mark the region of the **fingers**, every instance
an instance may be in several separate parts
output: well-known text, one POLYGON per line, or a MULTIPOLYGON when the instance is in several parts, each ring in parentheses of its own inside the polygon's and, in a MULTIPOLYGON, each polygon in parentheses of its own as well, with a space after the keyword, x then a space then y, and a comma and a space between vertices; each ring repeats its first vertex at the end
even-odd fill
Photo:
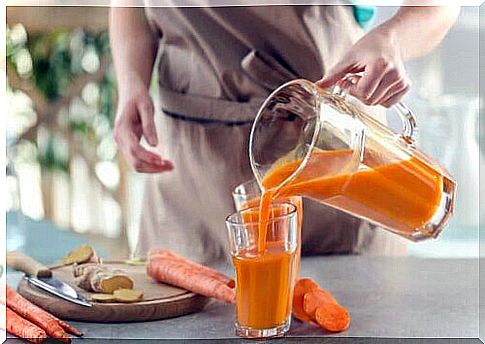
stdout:
POLYGON ((144 94, 136 100, 136 105, 140 119, 143 134, 147 141, 151 146, 157 146, 158 142, 154 120, 154 108, 153 103, 151 99, 148 94, 144 94))
POLYGON ((335 84, 342 79, 349 73, 357 73, 362 71, 363 69, 352 63, 339 63, 328 71, 328 73, 320 80, 316 82, 316 85, 320 87, 325 88, 329 87, 335 84))
POLYGON ((157 173, 171 170, 173 169, 173 165, 170 161, 164 160, 158 155, 145 149, 140 143, 141 134, 140 129, 140 123, 133 119, 133 110, 132 112, 129 107, 125 109, 126 112, 117 117, 114 129, 114 137, 117 144, 130 166, 134 168, 135 171, 143 173, 157 173))
POLYGON ((139 160, 134 162, 133 167, 134 168, 136 172, 143 173, 158 173, 173 170, 173 166, 171 162, 167 161, 163 161, 159 164, 153 164, 144 162, 144 161, 139 160))
POLYGON ((350 93, 357 98, 367 105, 371 105, 370 100, 377 89, 380 83, 388 68, 388 62, 383 59, 378 59, 376 62, 370 65, 366 66, 364 76, 351 88, 350 93))
POLYGON ((139 139, 134 134, 130 133, 128 135, 128 141, 126 145, 127 146, 129 155, 147 163, 157 164, 161 162, 162 160, 160 156, 154 153, 147 150, 139 143, 139 139))
POLYGON ((381 104, 385 100, 400 92, 405 89, 409 89, 411 84, 407 77, 401 71, 396 68, 388 70, 381 80, 378 86, 374 92, 367 100, 367 105, 374 105, 381 104))
POLYGON ((406 86, 406 87, 402 89, 396 93, 393 93, 386 98, 381 101, 379 101, 379 104, 387 108, 391 107, 392 106, 401 101, 404 96, 409 90, 410 86, 406 86))
POLYGON ((145 149, 139 142, 139 141, 134 134, 128 136, 129 140, 127 144, 126 143, 128 153, 127 151, 126 157, 129 163, 137 172, 152 173, 162 172, 172 170, 173 166, 171 162, 167 160, 164 160, 158 155, 145 149))

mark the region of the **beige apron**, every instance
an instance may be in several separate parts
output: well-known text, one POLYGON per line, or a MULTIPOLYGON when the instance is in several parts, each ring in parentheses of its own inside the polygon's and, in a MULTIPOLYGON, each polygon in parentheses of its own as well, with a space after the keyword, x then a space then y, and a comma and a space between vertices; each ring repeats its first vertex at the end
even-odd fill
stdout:
MULTIPOLYGON (((295 78, 318 80, 329 66, 336 62, 362 34, 349 6, 258 6, 254 7, 172 8, 146 8, 146 14, 153 29, 161 35, 161 51, 159 63, 159 96, 156 100, 156 124, 160 143, 157 149, 163 157, 172 161, 175 167, 174 171, 160 174, 147 175, 136 255, 144 256, 150 247, 164 246, 199 262, 212 262, 227 258, 227 235, 223 219, 234 210, 231 193, 235 186, 252 178, 248 156, 248 141, 251 124, 262 102, 269 92, 281 84, 295 78)), ((394 253, 402 251, 399 239, 343 213, 305 199, 302 238, 302 253, 307 255, 337 253, 394 253)))

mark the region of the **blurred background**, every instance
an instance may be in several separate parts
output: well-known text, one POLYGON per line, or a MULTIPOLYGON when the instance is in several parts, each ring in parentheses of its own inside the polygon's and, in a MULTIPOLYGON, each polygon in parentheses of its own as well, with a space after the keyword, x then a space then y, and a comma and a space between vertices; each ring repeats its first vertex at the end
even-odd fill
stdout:
MULTIPOLYGON (((7 185, 7 248, 24 250, 48 263, 60 257, 70 248, 89 240, 103 255, 115 258, 128 256, 135 244, 143 186, 143 175, 133 173, 118 153, 112 135, 116 99, 115 82, 107 32, 108 7, 7 7, 7 14, 7 185)), ((479 8, 464 7, 456 24, 439 48, 426 57, 408 64, 407 68, 414 86, 405 102, 417 113, 420 132, 418 146, 442 163, 456 177, 459 186, 457 207, 455 216, 440 238, 430 242, 409 245, 409 255, 432 257, 478 257, 479 192, 479 158, 485 148, 485 140, 479 140, 479 100, 478 95, 479 73, 479 8)), ((374 25, 386 20, 396 11, 397 7, 378 7, 374 25)), ((401 129, 396 116, 389 112, 389 124, 396 132, 401 129)))

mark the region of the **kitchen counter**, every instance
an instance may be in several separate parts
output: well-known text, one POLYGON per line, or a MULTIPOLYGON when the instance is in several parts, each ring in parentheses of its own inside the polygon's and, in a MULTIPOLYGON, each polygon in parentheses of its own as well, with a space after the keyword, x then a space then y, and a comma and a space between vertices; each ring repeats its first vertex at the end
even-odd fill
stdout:
MULTIPOLYGON (((293 343, 321 342, 322 337, 332 337, 329 343, 382 343, 384 339, 379 340, 374 338, 414 337, 398 343, 427 343, 430 339, 418 340, 419 337, 461 338, 466 337, 470 338, 466 342, 480 342, 474 339, 478 336, 478 298, 479 294, 478 259, 438 259, 349 256, 321 256, 302 259, 301 276, 311 276, 324 288, 329 289, 349 311, 352 317, 352 323, 347 331, 337 334, 327 334, 312 325, 294 321, 287 336, 293 343)), ((233 331, 234 307, 214 301, 201 312, 181 317, 157 321, 137 323, 108 324, 72 322, 76 327, 85 332, 83 343, 104 342, 111 338, 115 343, 121 339, 207 339, 211 342, 218 338, 222 342, 236 341, 233 331)), ((10 271, 7 277, 10 285, 16 285, 21 277, 20 273, 10 271)), ((464 343, 462 339, 448 339, 449 343, 464 343)))

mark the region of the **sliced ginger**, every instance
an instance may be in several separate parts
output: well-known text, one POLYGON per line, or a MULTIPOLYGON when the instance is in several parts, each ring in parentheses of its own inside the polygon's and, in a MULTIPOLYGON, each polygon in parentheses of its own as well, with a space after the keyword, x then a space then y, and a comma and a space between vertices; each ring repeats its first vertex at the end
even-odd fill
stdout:
POLYGON ((106 273, 100 273, 94 276, 91 281, 91 285, 93 290, 99 292, 111 294, 120 289, 132 289, 134 284, 133 280, 128 276, 124 274, 116 274, 116 271, 114 274, 106 273))
POLYGON ((114 297, 117 302, 128 303, 139 301, 142 299, 143 295, 143 291, 138 290, 126 289, 119 289, 115 291, 114 291, 113 295, 114 297))
POLYGON ((118 289, 132 289, 134 285, 134 280, 123 271, 118 269, 113 269, 101 264, 84 264, 86 265, 74 266, 73 273, 76 278, 76 282, 77 286, 88 291, 93 291, 99 293, 111 294, 118 289))
POLYGON ((104 294, 100 293, 98 294, 94 294, 91 296, 91 300, 95 302, 102 303, 111 303, 116 302, 116 300, 113 294, 104 294))
POLYGON ((85 245, 83 245, 76 248, 70 252, 64 257, 62 261, 64 265, 68 265, 76 263, 79 264, 85 263, 91 261, 97 261, 97 258, 98 259, 94 250, 91 246, 85 245))
POLYGON ((117 302, 122 303, 130 303, 140 301, 143 297, 143 291, 128 289, 116 289, 113 294, 103 294, 101 293, 92 295, 91 298, 92 301, 102 303, 113 303, 117 302))

